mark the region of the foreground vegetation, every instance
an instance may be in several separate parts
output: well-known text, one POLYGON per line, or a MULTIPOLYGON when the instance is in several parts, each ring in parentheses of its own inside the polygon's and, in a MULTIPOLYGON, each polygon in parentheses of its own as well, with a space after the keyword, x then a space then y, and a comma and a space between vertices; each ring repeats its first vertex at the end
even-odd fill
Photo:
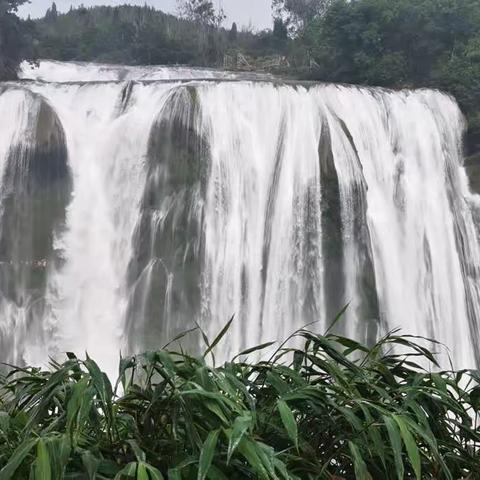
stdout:
POLYGON ((265 345, 251 349, 220 367, 211 366, 214 350, 225 330, 206 348, 205 354, 196 358, 168 348, 121 360, 118 381, 114 388, 92 359, 80 360, 70 354, 64 364, 52 363, 49 371, 32 368, 13 369, 0 383, 0 479, 170 479, 336 479, 476 479, 480 470, 480 459, 476 449, 480 435, 474 425, 480 408, 480 389, 477 385, 478 371, 432 373, 422 369, 418 363, 435 365, 435 358, 412 339, 391 334, 370 348, 333 334, 319 336, 302 329, 293 336, 305 346, 298 349, 282 347, 267 360, 252 364, 247 357, 273 346, 265 345), (407 352, 402 355, 394 353, 400 348, 407 352))

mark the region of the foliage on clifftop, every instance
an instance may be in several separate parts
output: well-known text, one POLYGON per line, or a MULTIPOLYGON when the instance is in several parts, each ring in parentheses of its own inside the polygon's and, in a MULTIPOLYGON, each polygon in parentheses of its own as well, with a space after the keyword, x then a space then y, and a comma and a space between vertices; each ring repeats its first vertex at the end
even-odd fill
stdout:
POLYGON ((252 349, 219 367, 211 367, 210 357, 224 332, 206 347, 204 356, 195 357, 167 349, 120 360, 118 383, 114 387, 92 359, 80 360, 72 355, 62 364, 52 362, 50 371, 25 367, 14 370, 0 381, 0 479, 135 479, 139 480, 222 479, 327 479, 331 480, 370 479, 476 479, 480 470, 480 458, 477 451, 480 433, 475 426, 480 406, 479 372, 472 371, 432 373, 421 369, 417 362, 435 364, 432 355, 411 338, 389 335, 371 348, 332 334, 319 336, 302 329, 294 336, 305 345, 298 349, 281 348, 269 360, 251 363, 247 356, 268 346, 252 349), (399 356, 398 349, 408 352, 399 356))
POLYGON ((31 39, 25 22, 20 21, 16 14, 18 7, 28 1, 26 0, 0 0, 0 81, 5 80, 10 80, 16 78, 16 70, 21 60, 30 53, 31 39))
POLYGON ((253 51, 260 55, 267 55, 274 51, 273 46, 262 40, 262 35, 255 35, 248 31, 238 31, 235 25, 231 31, 207 22, 188 18, 179 18, 147 6, 140 7, 136 6, 123 5, 116 7, 75 8, 64 14, 57 13, 56 9, 50 9, 44 18, 35 20, 36 55, 40 58, 49 58, 58 60, 93 61, 126 64, 185 64, 201 66, 222 66, 223 55, 238 48, 247 53, 253 51))

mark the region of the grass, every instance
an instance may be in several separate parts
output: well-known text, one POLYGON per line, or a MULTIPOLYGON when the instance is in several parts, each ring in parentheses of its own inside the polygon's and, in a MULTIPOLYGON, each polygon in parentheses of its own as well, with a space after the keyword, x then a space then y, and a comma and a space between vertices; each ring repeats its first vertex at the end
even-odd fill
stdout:
POLYGON ((213 367, 210 357, 225 333, 225 328, 211 344, 207 343, 205 355, 195 358, 183 352, 164 349, 120 360, 118 383, 113 385, 92 359, 81 360, 70 354, 63 364, 52 362, 49 370, 16 367, 0 380, 0 480, 53 479, 221 480, 226 479, 362 479, 383 480, 422 479, 479 479, 480 459, 477 450, 480 434, 474 426, 480 406, 479 372, 471 371, 433 373, 422 369, 419 364, 435 363, 435 358, 413 338, 390 334, 370 348, 331 333, 322 336, 303 329, 295 333, 304 348, 281 347, 268 361, 248 362, 248 356, 272 345, 268 344, 248 350, 220 367, 213 367))

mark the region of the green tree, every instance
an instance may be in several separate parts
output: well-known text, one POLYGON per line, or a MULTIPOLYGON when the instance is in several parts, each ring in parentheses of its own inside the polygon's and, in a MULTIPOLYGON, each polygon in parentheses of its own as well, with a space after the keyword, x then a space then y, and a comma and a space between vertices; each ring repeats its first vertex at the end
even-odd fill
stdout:
POLYGON ((229 32, 229 40, 231 44, 235 44, 237 42, 238 32, 237 24, 234 21, 229 32))
POLYGON ((222 24, 226 17, 224 13, 223 9, 216 10, 211 0, 178 0, 178 10, 181 16, 191 21, 197 22, 206 26, 218 28, 222 24))
POLYGON ((274 19, 273 35, 276 45, 282 50, 287 43, 288 39, 288 31, 287 27, 284 21, 278 17, 274 19))
POLYGON ((20 5, 24 4, 28 0, 0 0, 0 80, 6 80, 15 78, 17 68, 24 56, 28 54, 29 46, 27 30, 25 23, 20 20, 16 14, 20 5))
POLYGON ((327 10, 332 1, 333 0, 272 0, 272 8, 276 17, 281 18, 284 22, 291 30, 295 31, 303 28, 313 19, 324 14, 327 10))
POLYGON ((48 20, 53 22, 57 20, 58 14, 57 7, 55 2, 53 2, 51 8, 47 10, 45 17, 48 20))

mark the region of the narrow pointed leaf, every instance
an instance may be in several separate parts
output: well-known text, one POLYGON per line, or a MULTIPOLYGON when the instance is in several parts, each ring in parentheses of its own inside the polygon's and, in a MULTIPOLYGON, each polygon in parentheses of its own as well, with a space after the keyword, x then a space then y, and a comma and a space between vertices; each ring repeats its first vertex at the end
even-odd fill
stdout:
POLYGON ((0 471, 0 480, 9 480, 14 477, 16 471, 20 466, 25 458, 31 451, 37 442, 37 439, 29 439, 24 442, 17 447, 13 454, 10 458, 8 462, 0 471))
POLYGON ((36 480, 52 480, 51 459, 46 445, 44 440, 40 439, 37 443, 36 471, 36 480))
POLYGON ((421 480, 421 462, 419 450, 416 443, 414 438, 411 433, 407 425, 402 418, 397 415, 393 415, 393 417, 397 423, 400 429, 401 435, 407 451, 410 462, 414 470, 417 480, 421 480))
POLYGON ((278 400, 277 405, 280 415, 283 424, 289 436, 298 450, 298 427, 294 416, 292 411, 286 402, 282 400, 278 400))
POLYGON ((353 457, 356 480, 371 480, 371 476, 369 473, 365 462, 357 445, 350 441, 348 443, 350 451, 353 457))
POLYGON ((223 328, 211 344, 206 351, 205 350, 204 357, 205 357, 210 353, 221 340, 223 338, 230 328, 231 324, 233 323, 234 317, 233 315, 231 318, 223 328))
POLYGON ((227 465, 230 461, 232 456, 239 444, 245 434, 250 427, 252 423, 252 418, 249 414, 248 416, 244 416, 238 417, 235 420, 232 432, 230 437, 227 456, 227 465))
POLYGON ((398 480, 404 480, 404 466, 402 456, 402 446, 400 433, 396 423, 390 417, 384 416, 383 418, 387 429, 390 441, 391 447, 393 452, 396 471, 397 476, 398 480))
POLYGON ((219 434, 219 429, 209 433, 201 451, 199 462, 199 466, 197 480, 205 480, 214 457, 216 447, 219 434))

